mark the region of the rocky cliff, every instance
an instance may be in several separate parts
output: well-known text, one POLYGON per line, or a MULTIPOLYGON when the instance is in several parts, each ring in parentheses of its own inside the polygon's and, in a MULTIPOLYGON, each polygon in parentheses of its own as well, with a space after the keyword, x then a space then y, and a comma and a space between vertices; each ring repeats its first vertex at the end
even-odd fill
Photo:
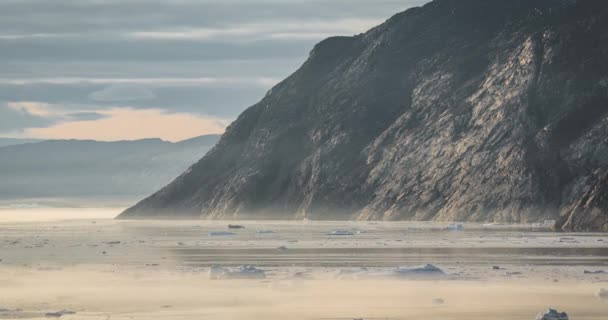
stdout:
POLYGON ((432 220, 527 222, 562 217, 559 227, 579 230, 608 229, 607 178, 608 166, 608 4, 600 0, 436 0, 421 7, 408 9, 368 32, 356 36, 330 38, 316 45, 301 68, 267 93, 262 100, 242 113, 208 154, 169 185, 121 214, 121 218, 232 218, 432 220))

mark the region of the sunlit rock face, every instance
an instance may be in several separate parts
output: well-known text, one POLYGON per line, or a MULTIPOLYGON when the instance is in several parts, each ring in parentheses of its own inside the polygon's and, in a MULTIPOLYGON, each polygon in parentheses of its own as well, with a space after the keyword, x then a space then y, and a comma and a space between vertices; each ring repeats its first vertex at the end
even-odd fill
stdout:
POLYGON ((606 228, 605 176, 608 172, 608 57, 608 4, 600 1, 503 0, 436 0, 422 7, 406 10, 366 33, 351 37, 330 38, 318 44, 300 69, 272 89, 261 101, 245 111, 228 129, 216 147, 187 172, 171 184, 125 212, 123 218, 163 217, 400 220, 448 220, 526 222, 575 216, 558 227, 586 230, 606 228), (590 201, 590 193, 599 194, 590 201))

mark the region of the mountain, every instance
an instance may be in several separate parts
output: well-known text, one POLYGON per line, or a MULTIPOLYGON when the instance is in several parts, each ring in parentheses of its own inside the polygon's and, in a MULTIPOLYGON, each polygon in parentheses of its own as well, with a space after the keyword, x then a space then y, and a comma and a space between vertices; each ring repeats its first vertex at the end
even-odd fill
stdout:
POLYGON ((270 90, 260 102, 244 111, 222 136, 216 147, 175 181, 123 213, 120 218, 297 219, 430 220, 529 222, 562 217, 558 226, 568 230, 608 230, 606 182, 608 171, 608 2, 588 0, 436 0, 425 5, 402 12, 362 35, 329 38, 316 45, 300 69, 270 90))
POLYGON ((204 155, 219 139, 219 135, 207 135, 175 143, 154 139, 148 139, 133 141, 103 142, 84 140, 55 140, 0 147, 0 200, 65 198, 70 199, 136 199, 152 192, 168 183, 204 155))
POLYGON ((30 143, 34 143, 43 141, 44 140, 34 139, 29 139, 9 138, 0 138, 0 147, 15 145, 30 143))

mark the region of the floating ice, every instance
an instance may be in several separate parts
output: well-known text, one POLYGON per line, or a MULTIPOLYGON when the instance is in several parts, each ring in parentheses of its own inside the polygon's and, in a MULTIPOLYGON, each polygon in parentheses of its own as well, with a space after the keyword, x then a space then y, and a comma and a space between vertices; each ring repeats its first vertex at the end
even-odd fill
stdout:
POLYGON ((602 299, 608 299, 608 289, 604 288, 603 288, 598 291, 597 296, 602 299))
POLYGON ((355 235, 355 233, 351 231, 347 230, 334 230, 328 233, 327 234, 327 235, 332 236, 350 236, 355 235))
POLYGON ((463 231, 464 229, 464 224, 460 223, 452 223, 446 227, 447 230, 452 231, 463 231))
POLYGON ((282 251, 286 251, 289 249, 285 246, 281 246, 277 248, 277 250, 282 251))
POLYGON ((213 266, 209 271, 209 278, 214 280, 221 279, 264 279, 266 276, 264 270, 256 268, 253 266, 242 266, 235 268, 226 268, 219 266, 213 266))
POLYGON ((563 312, 561 312, 561 313, 554 309, 547 309, 549 310, 544 313, 542 313, 537 316, 536 320, 569 320, 567 313, 563 312))
POLYGON ((215 232, 209 232, 208 236, 231 236, 235 235, 235 234, 231 232, 222 231, 219 231, 215 232))
POLYGON ((276 232, 272 230, 271 230, 259 230, 255 232, 258 234, 272 234, 276 232))
POLYGON ((241 225, 235 225, 229 224, 228 227, 230 229, 244 229, 245 227, 241 225))
POLYGON ((584 274, 602 274, 607 273, 603 270, 598 270, 592 271, 588 270, 584 270, 584 274))
POLYGON ((348 278, 352 278, 355 279, 363 275, 369 275, 369 271, 367 268, 363 267, 358 267, 360 268, 347 268, 338 270, 336 277, 340 279, 348 278))
POLYGON ((438 276, 445 275, 445 272, 441 269, 431 264, 425 264, 427 265, 412 268, 400 267, 394 270, 394 274, 401 277, 418 276, 438 276))
POLYGON ((59 311, 55 312, 49 312, 45 313, 45 316, 48 317, 60 317, 64 315, 69 315, 76 314, 76 312, 64 309, 64 310, 59 311))

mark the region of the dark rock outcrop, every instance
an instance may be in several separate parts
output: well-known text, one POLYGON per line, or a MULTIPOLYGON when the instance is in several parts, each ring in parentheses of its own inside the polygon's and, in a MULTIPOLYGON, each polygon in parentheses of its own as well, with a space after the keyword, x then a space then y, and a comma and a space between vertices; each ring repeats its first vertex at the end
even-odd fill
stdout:
POLYGON ((608 34, 608 3, 589 0, 439 0, 400 13, 368 32, 352 37, 333 37, 318 44, 300 69, 275 87, 260 102, 243 112, 225 133, 216 147, 175 181, 122 214, 120 218, 239 218, 433 220, 524 222, 558 218, 561 214, 570 215, 564 229, 605 229, 606 213, 604 174, 608 165, 608 34))

